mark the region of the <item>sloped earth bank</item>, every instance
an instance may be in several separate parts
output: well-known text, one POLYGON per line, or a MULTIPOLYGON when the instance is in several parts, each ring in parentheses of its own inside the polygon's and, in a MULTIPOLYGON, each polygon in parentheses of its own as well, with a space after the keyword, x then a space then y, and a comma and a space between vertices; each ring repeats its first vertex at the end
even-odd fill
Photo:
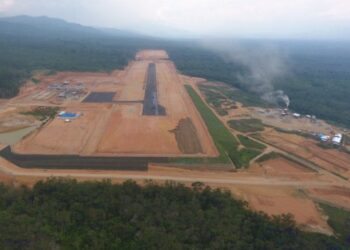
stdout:
POLYGON ((335 184, 330 180, 326 181, 321 179, 308 180, 308 181, 283 178, 275 178, 258 176, 247 173, 234 173, 226 171, 206 171, 164 167, 160 165, 151 165, 147 172, 133 171, 69 170, 22 169, 0 157, 0 173, 6 173, 6 175, 0 175, 0 180, 12 185, 32 185, 39 180, 55 177, 67 177, 74 178, 80 181, 110 179, 116 184, 128 179, 132 179, 142 184, 147 180, 152 180, 158 183, 163 183, 170 180, 190 185, 194 182, 201 182, 214 188, 223 188, 229 190, 236 196, 247 201, 252 209, 264 212, 271 215, 278 215, 288 213, 292 214, 299 225, 304 229, 328 234, 333 233, 326 223, 326 219, 320 211, 315 202, 302 192, 306 188, 327 190, 335 184))

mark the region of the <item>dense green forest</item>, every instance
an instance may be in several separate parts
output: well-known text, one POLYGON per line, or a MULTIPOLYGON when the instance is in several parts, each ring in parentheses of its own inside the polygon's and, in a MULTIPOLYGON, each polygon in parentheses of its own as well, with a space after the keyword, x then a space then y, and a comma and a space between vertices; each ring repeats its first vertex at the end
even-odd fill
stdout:
POLYGON ((12 187, 0 185, 0 249, 7 249, 167 249, 240 249, 244 250, 255 249, 346 249, 346 245, 332 237, 313 233, 302 232, 296 228, 294 222, 290 216, 270 217, 264 214, 255 212, 249 210, 246 203, 232 198, 231 193, 205 187, 199 183, 194 183, 192 189, 179 184, 171 183, 161 186, 150 183, 142 187, 131 181, 118 185, 113 185, 109 182, 92 182, 78 183, 72 180, 58 180, 53 179, 45 182, 39 182, 31 189, 23 187, 12 187))
POLYGON ((121 37, 117 39, 96 30, 76 25, 71 25, 59 20, 52 20, 48 18, 37 19, 25 18, 0 20, 0 97, 10 97, 16 95, 20 84, 27 78, 31 76, 32 71, 40 69, 48 69, 56 71, 106 71, 124 67, 127 63, 134 55, 137 49, 138 40, 134 42, 133 38, 125 38, 121 37))
MULTIPOLYGON (((42 69, 47 69, 55 71, 65 70, 86 71, 107 71, 117 68, 123 68, 139 49, 149 48, 166 49, 179 70, 186 74, 206 78, 210 80, 226 82, 243 90, 250 90, 239 78, 248 71, 247 67, 236 61, 227 60, 215 51, 204 48, 200 42, 191 40, 183 41, 156 39, 117 31, 109 32, 49 18, 14 17, 0 19, 0 98, 13 96, 17 94, 19 86, 25 79, 30 77, 33 70, 42 69)), ((276 89, 282 89, 288 94, 291 100, 291 109, 304 114, 312 114, 324 119, 339 123, 350 127, 350 48, 344 43, 331 42, 273 41, 240 41, 241 45, 246 47, 246 49, 258 47, 268 43, 288 54, 288 73, 282 77, 274 79, 272 83, 276 89)))
POLYGON ((314 114, 319 117, 324 119, 342 124, 350 127, 350 48, 346 42, 300 42, 296 43, 283 45, 289 50, 291 55, 289 60, 291 72, 289 76, 276 82, 276 86, 282 88, 291 97, 291 108, 305 114, 314 114))
MULTIPOLYGON (((280 77, 273 79, 272 84, 277 89, 283 90, 291 99, 291 109, 306 115, 306 114, 315 115, 320 118, 350 127, 350 48, 346 43, 326 42, 288 42, 285 41, 281 42, 274 42, 273 46, 285 52, 288 56, 285 62, 288 68, 286 74, 280 77)), ((244 90, 249 90, 247 85, 240 81, 239 75, 244 74, 248 69, 243 65, 236 61, 228 61, 212 50, 207 50, 198 46, 187 44, 183 48, 179 49, 178 47, 168 49, 169 53, 179 69, 186 74, 202 77, 212 80, 221 81, 227 83, 244 90)), ((271 43, 271 41, 258 41, 252 42, 243 41, 241 42, 249 51, 249 46, 260 46, 265 43, 271 43)))

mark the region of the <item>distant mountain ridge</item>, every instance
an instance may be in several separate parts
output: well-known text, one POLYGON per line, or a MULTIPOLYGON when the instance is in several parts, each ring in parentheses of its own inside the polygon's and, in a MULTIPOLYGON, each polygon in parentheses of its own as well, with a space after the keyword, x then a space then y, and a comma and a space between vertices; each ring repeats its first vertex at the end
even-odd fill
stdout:
POLYGON ((115 29, 97 28, 86 26, 79 24, 66 21, 62 19, 48 17, 44 16, 35 17, 24 15, 20 15, 22 16, 4 17, 0 18, 0 34, 14 35, 29 36, 43 36, 48 34, 53 35, 60 37, 84 36, 106 36, 129 37, 141 37, 142 35, 132 32, 115 29))
POLYGON ((23 24, 30 25, 36 27, 43 27, 41 26, 47 27, 51 27, 56 26, 54 27, 68 28, 87 29, 92 30, 92 28, 84 26, 83 25, 74 23, 68 22, 62 19, 57 18, 53 18, 45 16, 41 16, 35 17, 24 15, 19 15, 21 16, 6 17, 0 18, 0 21, 3 21, 11 23, 23 24))

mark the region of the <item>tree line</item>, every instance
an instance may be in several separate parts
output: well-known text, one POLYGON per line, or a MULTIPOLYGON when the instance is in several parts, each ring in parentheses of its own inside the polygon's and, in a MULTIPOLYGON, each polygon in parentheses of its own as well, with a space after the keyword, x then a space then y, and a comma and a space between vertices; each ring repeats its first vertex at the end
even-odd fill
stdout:
POLYGON ((270 217, 265 214, 249 210, 245 202, 234 199, 229 192, 207 187, 200 183, 194 183, 191 188, 180 184, 169 182, 162 186, 149 182, 142 186, 130 181, 115 185, 108 181, 79 183, 73 180, 52 179, 39 182, 32 188, 0 185, 0 249, 146 249, 311 249, 346 249, 346 245, 333 237, 312 233, 302 232, 296 226, 293 218, 289 215, 270 217))

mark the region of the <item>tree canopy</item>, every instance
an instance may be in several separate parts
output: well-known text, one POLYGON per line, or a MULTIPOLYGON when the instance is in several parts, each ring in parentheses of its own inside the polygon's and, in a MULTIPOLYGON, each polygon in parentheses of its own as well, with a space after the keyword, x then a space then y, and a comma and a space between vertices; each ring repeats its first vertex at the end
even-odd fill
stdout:
POLYGON ((0 249, 143 249, 288 249, 345 249, 345 246, 334 238, 318 234, 303 232, 296 228, 295 223, 291 217, 287 215, 271 218, 264 214, 250 211, 245 202, 234 199, 229 192, 204 187, 201 183, 195 183, 192 188, 170 182, 162 186, 157 185, 151 182, 141 186, 132 181, 128 181, 122 184, 114 185, 109 181, 99 182, 87 182, 79 183, 73 180, 50 179, 50 180, 38 183, 31 189, 24 187, 12 187, 0 185, 0 249))

